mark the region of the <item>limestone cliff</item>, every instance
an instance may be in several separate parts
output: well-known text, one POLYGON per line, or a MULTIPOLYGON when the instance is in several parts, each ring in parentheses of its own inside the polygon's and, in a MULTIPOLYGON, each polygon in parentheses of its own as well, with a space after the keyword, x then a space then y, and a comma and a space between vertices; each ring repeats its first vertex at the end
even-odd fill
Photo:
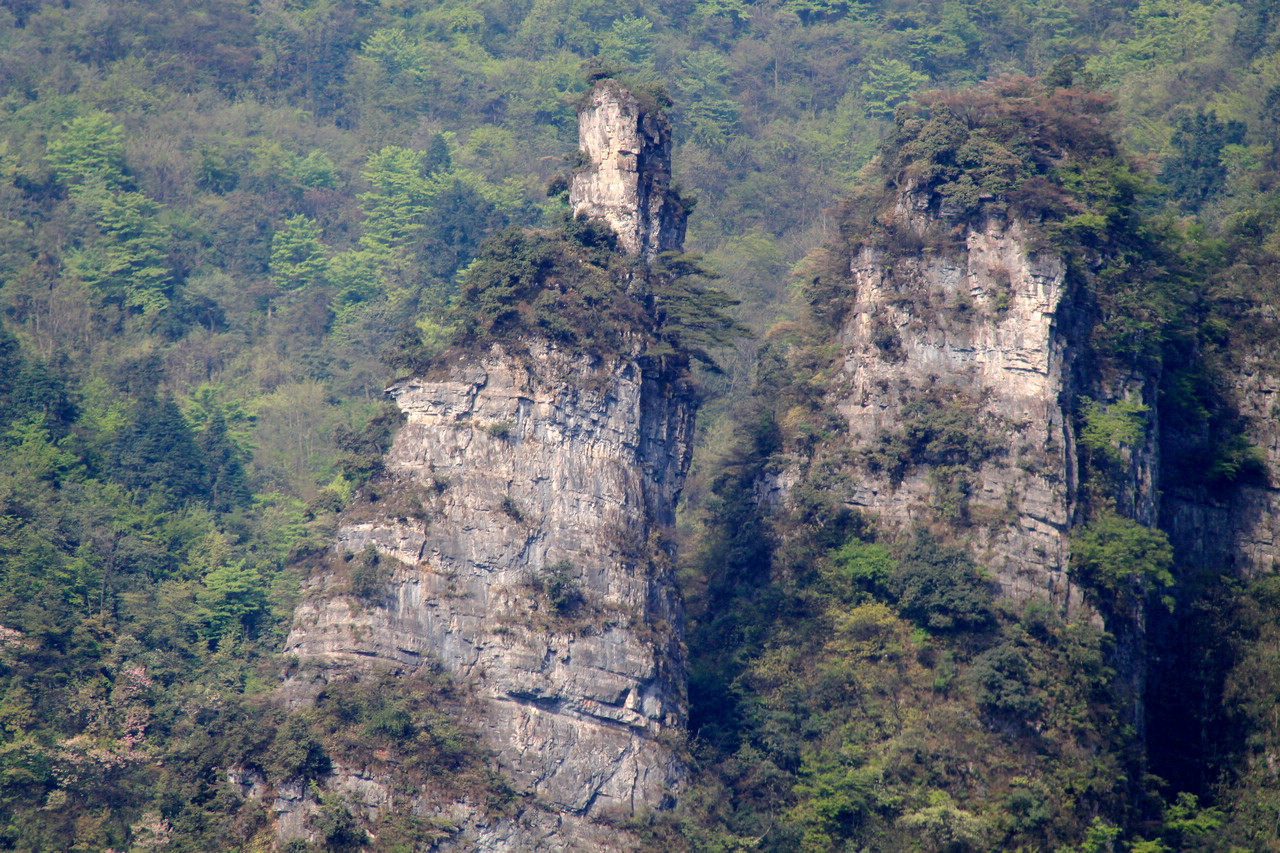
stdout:
MULTIPOLYGON (((285 650, 296 665, 284 691, 288 702, 304 707, 327 682, 349 673, 401 672, 439 665, 468 693, 474 710, 464 724, 475 731, 517 799, 514 812, 496 816, 476 802, 438 803, 425 791, 393 806, 388 778, 360 767, 335 766, 322 785, 374 820, 395 806, 453 827, 442 846, 467 850, 626 849, 632 842, 617 820, 671 805, 686 772, 672 745, 685 735, 687 670, 682 610, 672 569, 674 511, 690 458, 695 400, 679 376, 652 367, 638 342, 608 354, 586 354, 528 335, 517 342, 454 350, 428 374, 400 380, 387 391, 405 417, 386 456, 384 470, 342 515, 333 548, 308 581, 285 650)), ((619 141, 641 157, 639 189, 615 195, 604 215, 628 249, 679 247, 684 218, 664 219, 669 133, 664 119, 641 111, 631 95, 611 83, 596 90, 601 108, 583 113, 584 138, 619 141)), ((306 836, 316 800, 302 790, 277 794, 277 837, 306 836)))
MULTIPOLYGON (((1159 512, 1159 461, 1155 374, 1100 371, 1088 345, 1092 318, 1087 289, 1071 279, 1061 253, 1045 248, 1022 222, 999 216, 958 222, 908 190, 889 206, 878 227, 898 235, 896 242, 867 240, 847 259, 849 302, 833 338, 839 353, 829 379, 824 380, 827 410, 835 413, 848 438, 819 445, 809 464, 842 471, 844 501, 899 535, 921 527, 965 545, 1005 595, 1021 600, 1042 596, 1072 610, 1083 600, 1068 574, 1070 529, 1080 521, 1081 458, 1076 433, 1083 397, 1109 404, 1124 398, 1146 404, 1141 441, 1126 453, 1119 485, 1118 510, 1143 524, 1155 525, 1159 512)), ((777 482, 782 495, 803 476, 803 465, 785 470, 777 482)))
POLYGON ((627 252, 650 260, 662 251, 679 249, 683 243, 687 213, 685 205, 672 189, 670 165, 671 127, 659 110, 647 109, 636 96, 611 80, 603 80, 592 89, 579 112, 579 148, 584 164, 572 177, 569 200, 575 215, 606 220, 615 231, 627 252))
POLYGON ((879 250, 863 249, 851 263, 856 299, 837 337, 842 350, 841 372, 831 395, 857 445, 874 451, 876 443, 948 411, 981 430, 987 441, 963 458, 936 459, 937 465, 900 465, 889 459, 854 478, 850 502, 900 529, 938 521, 965 525, 984 564, 992 569, 1006 592, 1024 597, 1037 592, 1062 600, 1066 595, 1067 536, 1075 494, 1074 435, 1065 407, 1070 393, 1072 362, 1078 351, 1062 261, 1053 255, 1029 251, 1025 234, 1019 224, 991 222, 968 231, 962 248, 891 259, 879 250))
POLYGON ((518 358, 499 349, 451 365, 444 379, 405 379, 390 390, 407 419, 388 453, 386 477, 344 518, 334 549, 352 555, 372 547, 396 566, 385 588, 363 604, 352 598, 349 576, 340 571, 316 576, 297 614, 286 653, 334 668, 385 665, 413 667, 433 657, 484 700, 482 735, 519 791, 531 794, 538 808, 525 817, 531 826, 473 835, 466 842, 521 850, 542 843, 601 840, 584 825, 602 814, 628 814, 669 804, 684 771, 658 736, 683 731, 685 716, 682 616, 669 563, 659 542, 666 536, 689 457, 693 401, 647 378, 631 357, 595 364, 540 343, 518 358))

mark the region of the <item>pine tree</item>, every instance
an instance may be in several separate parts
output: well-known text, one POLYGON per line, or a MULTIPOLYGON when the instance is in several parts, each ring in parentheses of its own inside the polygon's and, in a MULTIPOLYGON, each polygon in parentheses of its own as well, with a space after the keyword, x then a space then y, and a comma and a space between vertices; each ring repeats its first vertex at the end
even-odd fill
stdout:
POLYGON ((206 488, 210 508, 219 513, 225 513, 237 506, 247 503, 250 497, 250 492, 243 467, 241 450, 227 433, 225 420, 221 412, 215 409, 210 416, 199 443, 207 476, 206 488))
POLYGON ((270 266, 271 282, 283 290, 297 290, 322 285, 326 282, 330 264, 320 239, 320 229, 310 217, 299 215, 286 220, 273 236, 270 266))

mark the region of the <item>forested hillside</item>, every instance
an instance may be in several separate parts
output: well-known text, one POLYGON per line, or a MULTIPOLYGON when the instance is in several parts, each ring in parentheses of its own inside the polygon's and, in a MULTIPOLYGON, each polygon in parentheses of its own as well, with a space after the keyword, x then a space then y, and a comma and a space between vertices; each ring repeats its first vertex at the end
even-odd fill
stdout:
MULTIPOLYGON (((1129 525, 1105 482, 1106 458, 1126 440, 1123 408, 1093 419, 1097 498, 1082 525, 1078 569, 1098 610, 1131 608, 1131 578, 1151 600, 1151 710, 1139 737, 1107 627, 993 599, 981 564, 944 534, 889 541, 817 481, 803 483, 794 507, 762 519, 757 484, 826 440, 821 395, 848 248, 866 235, 895 181, 928 180, 968 215, 1014 191, 1098 279, 1109 320, 1094 342, 1115 363, 1161 363, 1161 411, 1186 454, 1163 463, 1198 489, 1221 490, 1266 474, 1219 380, 1243 361, 1274 360, 1280 299, 1280 15, 1268 0, 849 2, 845 0, 697 0, 692 2, 309 0, 151 2, 2 0, 0 25, 0 848, 21 850, 262 849, 269 814, 233 792, 227 769, 249 760, 275 781, 320 776, 340 756, 381 749, 412 779, 508 808, 511 796, 459 720, 465 700, 443 675, 390 702, 376 686, 337 686, 308 711, 271 704, 303 572, 328 545, 335 517, 378 469, 398 417, 382 399, 385 385, 491 321, 506 293, 485 283, 518 248, 600 249, 565 219, 564 179, 575 167, 576 107, 593 80, 614 73, 667 106, 676 132, 674 174, 692 200, 686 285, 715 269, 751 336, 689 338, 725 368, 703 374, 704 413, 681 517, 681 579, 690 614, 692 781, 681 807, 635 825, 653 846, 705 849, 1267 849, 1277 846, 1276 581, 1210 565, 1175 575, 1158 531, 1129 525), (1031 116, 1074 132, 1079 114, 1097 118, 1097 139, 972 124, 961 147, 933 117, 949 91, 1028 75, 1043 89, 1031 116), (1080 156, 1043 158, 1023 142, 1049 139, 1080 156), (1114 572, 1117 540, 1147 561, 1114 572)), ((327 803, 317 833, 329 849, 357 849, 367 838, 340 803, 327 803)), ((380 829, 378 849, 417 849, 449 831, 408 817, 380 829)), ((964 419, 899 435, 880 460, 929 458, 933 430, 972 433, 964 419)))

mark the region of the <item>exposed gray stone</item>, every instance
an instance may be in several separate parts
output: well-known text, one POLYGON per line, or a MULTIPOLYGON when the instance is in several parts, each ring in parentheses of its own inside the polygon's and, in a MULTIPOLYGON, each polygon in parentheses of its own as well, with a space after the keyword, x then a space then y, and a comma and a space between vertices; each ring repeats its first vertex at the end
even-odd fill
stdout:
MULTIPOLYGON (((457 843, 475 849, 520 849, 567 843, 557 827, 572 823, 573 836, 610 847, 625 846, 625 836, 592 820, 670 805, 686 771, 659 735, 683 735, 686 717, 683 617, 666 544, 689 457, 694 402, 677 388, 647 378, 633 356, 595 363, 536 341, 518 356, 496 347, 482 357, 461 359, 440 380, 408 379, 389 390, 406 417, 387 456, 380 501, 352 508, 338 533, 335 550, 360 552, 371 546, 398 566, 388 586, 374 601, 356 602, 340 574, 314 576, 298 609, 285 653, 334 673, 348 667, 412 666, 434 658, 485 702, 483 717, 472 722, 518 789, 531 795, 539 806, 513 825, 488 825, 478 810, 470 813, 457 843), (576 612, 561 614, 533 587, 559 563, 583 596, 576 612), (399 516, 406 495, 422 500, 425 518, 399 516)), ((377 781, 341 773, 327 786, 356 798, 371 815, 385 804, 377 781)), ((306 689, 294 684, 295 700, 305 701, 306 689)))
MULTIPOLYGON (((847 503, 874 516, 885 528, 902 533, 928 526, 962 541, 1007 596, 1022 600, 1042 596, 1077 611, 1084 600, 1068 576, 1069 530, 1077 520, 1079 466, 1072 409, 1079 394, 1089 394, 1107 405, 1119 399, 1139 399, 1150 406, 1141 447, 1126 453, 1120 511, 1146 524, 1156 524, 1158 511, 1155 381, 1151 376, 1092 376, 1085 356, 1089 321, 1068 285, 1064 264, 1056 252, 1036 250, 1021 223, 992 219, 967 229, 958 245, 892 253, 864 247, 850 261, 854 298, 835 339, 842 352, 826 398, 848 430, 848 441, 825 442, 816 452, 846 474, 847 503), (995 445, 993 453, 961 472, 970 481, 959 516, 942 509, 938 467, 910 464, 897 483, 888 470, 874 470, 862 452, 874 450, 881 435, 900 433, 906 425, 908 406, 920 400, 954 400, 970 409, 995 445)), ((937 219, 921 199, 905 192, 893 208, 898 227, 928 237, 937 219)), ((781 502, 802 477, 800 467, 785 468, 763 489, 762 501, 781 502)))
POLYGON ((684 240, 687 212, 677 195, 672 191, 670 159, 671 129, 666 117, 657 109, 645 109, 637 97, 611 80, 603 80, 592 89, 579 113, 579 147, 586 164, 571 177, 570 202, 575 215, 603 219, 613 228, 626 251, 650 261, 662 251, 681 249, 684 240))
MULTIPOLYGON (((870 447, 880 433, 903 428, 903 407, 934 389, 966 397, 1001 448, 974 471, 967 513, 974 552, 992 572, 1006 594, 1024 598, 1039 593, 1064 602, 1071 598, 1067 577, 1067 532, 1072 519, 1076 470, 1072 424, 1066 413, 1073 358, 1076 354, 1075 330, 1064 309, 1067 293, 1063 263, 1055 255, 1030 252, 1019 224, 994 222, 968 232, 962 250, 930 251, 890 259, 876 250, 863 249, 851 265, 856 297, 838 338, 843 354, 842 371, 832 392, 833 403, 846 420, 855 446, 870 447)), ((935 488, 927 468, 915 467, 895 486, 886 475, 860 471, 853 477, 851 504, 872 512, 892 528, 905 529, 935 520, 935 488)), ((904 201, 902 215, 911 213, 904 201)))

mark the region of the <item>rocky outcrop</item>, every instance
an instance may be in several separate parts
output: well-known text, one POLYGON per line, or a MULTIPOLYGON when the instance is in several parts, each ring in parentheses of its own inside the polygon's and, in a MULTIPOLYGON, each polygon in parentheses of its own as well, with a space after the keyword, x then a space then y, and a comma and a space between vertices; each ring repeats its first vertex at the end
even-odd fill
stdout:
MULTIPOLYGON (((287 654, 324 667, 326 678, 346 667, 414 666, 433 658, 483 700, 482 737, 516 788, 537 803, 528 832, 506 839, 513 849, 524 849, 538 835, 576 827, 569 837, 601 840, 585 826, 599 816, 626 815, 670 804, 685 771, 661 737, 683 735, 686 712, 682 616, 666 544, 690 452, 693 400, 646 375, 631 356, 594 363, 539 342, 517 355, 498 349, 453 363, 443 379, 405 379, 390 390, 406 419, 386 458, 386 476, 344 517, 334 548, 352 556, 372 548, 395 568, 386 584, 362 602, 353 597, 350 574, 339 570, 313 577, 288 641, 287 654)), ((306 683, 295 683, 294 691, 305 697, 306 683)))
MULTIPOLYGON (((346 673, 406 672, 438 664, 467 691, 476 713, 467 722, 519 798, 514 816, 495 816, 476 803, 431 801, 425 790, 409 808, 414 813, 457 828, 445 846, 466 850, 627 849, 630 839, 617 820, 672 805, 686 771, 673 746, 685 736, 687 667, 681 606, 672 569, 674 512, 690 458, 695 400, 679 378, 645 369, 639 346, 606 357, 575 354, 538 338, 454 356, 431 373, 398 382, 388 391, 407 420, 393 438, 383 471, 343 514, 331 553, 309 580, 287 643, 286 656, 297 664, 284 690, 287 702, 305 706, 323 685, 346 673)), ((669 126, 614 83, 598 85, 582 115, 582 146, 593 166, 574 181, 575 209, 609 222, 628 251, 647 257, 681 244, 685 216, 669 186, 669 126)), ((336 766, 323 785, 369 821, 394 806, 389 780, 360 767, 336 766)), ((279 792, 274 805, 279 838, 304 835, 317 801, 301 788, 279 792)))
POLYGON ((852 478, 850 502, 896 530, 939 523, 962 530, 1006 593, 1023 598, 1036 594, 1067 600, 1067 533, 1073 516, 1077 474, 1074 431, 1068 411, 1079 335, 1060 258, 1032 251, 1019 224, 995 221, 968 230, 961 248, 890 254, 864 247, 850 264, 856 297, 837 337, 842 353, 840 371, 830 397, 845 421, 864 470, 852 478), (945 446, 950 428, 970 435, 968 446, 945 446), (904 441, 913 459, 894 458, 904 441), (934 447, 912 447, 913 435, 934 447))
POLYGON ((1280 417, 1280 376, 1270 353, 1255 351, 1244 356, 1229 375, 1227 386, 1221 390, 1244 424, 1244 434, 1256 454, 1257 467, 1242 480, 1225 489, 1183 484, 1169 489, 1162 506, 1162 522, 1184 563, 1201 568, 1224 570, 1249 580, 1276 567, 1280 546, 1280 417))
MULTIPOLYGON (((1098 377, 1088 359, 1089 314, 1058 253, 1040 249, 1020 222, 992 217, 938 240, 955 223, 906 192, 893 207, 891 225, 913 246, 862 246, 849 261, 853 298, 835 337, 840 353, 825 399, 848 432, 848 440, 825 450, 845 473, 845 503, 875 518, 883 528, 902 534, 921 527, 965 545, 1006 595, 1021 600, 1043 596, 1071 609, 1083 600, 1068 576, 1070 529, 1079 519, 1080 460, 1076 435, 1076 409, 1081 394, 1109 403, 1118 399, 1155 400, 1152 376, 1098 377)), ((1147 525, 1156 522, 1158 453, 1153 406, 1141 446, 1125 455, 1129 470, 1121 479, 1121 511, 1147 525)), ((783 475, 798 479, 800 468, 783 475)))
POLYGON ((687 216, 686 205, 672 188, 670 164, 671 128, 665 116, 657 108, 648 108, 633 94, 611 80, 603 80, 592 89, 579 112, 579 148, 584 164, 572 177, 569 198, 574 215, 606 220, 617 234, 625 251, 651 261, 661 252, 682 248, 687 216))
POLYGON ((1248 465, 1235 480, 1214 483, 1161 458, 1181 458, 1180 442, 1205 442, 1185 424, 1159 425, 1157 366, 1144 373, 1103 369, 1090 354, 1088 296, 1074 293, 1058 254, 1030 248, 1037 243, 1018 222, 995 219, 965 229, 962 243, 928 244, 947 217, 905 192, 894 206, 888 224, 918 241, 919 248, 861 248, 850 262, 854 301, 836 337, 842 356, 827 399, 848 426, 853 453, 848 502, 900 532, 922 524, 962 538, 1005 593, 1021 599, 1041 594, 1065 603, 1079 600, 1067 577, 1069 530, 1077 521, 1081 460, 1074 433, 1083 397, 1107 405, 1123 398, 1145 404, 1145 429, 1136 447, 1125 448, 1115 496, 1120 514, 1168 533, 1178 565, 1222 570, 1248 579, 1275 567, 1280 538, 1280 385, 1270 352, 1237 353, 1234 368, 1222 371, 1221 404, 1239 419, 1249 448, 1248 465), (957 453, 939 449, 951 427, 982 439, 957 453), (895 469, 893 455, 914 437, 924 443, 907 448, 914 460, 895 469))

